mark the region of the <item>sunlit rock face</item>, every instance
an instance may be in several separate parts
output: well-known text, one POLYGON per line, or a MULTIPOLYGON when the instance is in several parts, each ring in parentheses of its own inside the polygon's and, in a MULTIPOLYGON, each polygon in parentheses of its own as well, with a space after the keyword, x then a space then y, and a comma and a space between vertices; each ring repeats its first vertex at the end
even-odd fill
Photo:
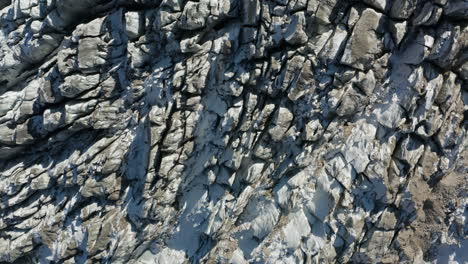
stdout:
POLYGON ((0 0, 0 257, 0 263, 236 263, 463 263, 467 260, 468 154, 468 1, 461 0, 196 0, 0 0))

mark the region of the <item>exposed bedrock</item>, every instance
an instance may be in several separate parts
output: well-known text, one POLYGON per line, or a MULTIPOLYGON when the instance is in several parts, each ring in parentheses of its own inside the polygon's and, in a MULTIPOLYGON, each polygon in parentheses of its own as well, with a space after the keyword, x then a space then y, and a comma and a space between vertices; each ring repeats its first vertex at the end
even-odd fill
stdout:
POLYGON ((467 259, 468 151, 468 2, 464 0, 263 0, 98 0, 0 0, 0 233, 0 263, 368 263, 465 263, 467 259))

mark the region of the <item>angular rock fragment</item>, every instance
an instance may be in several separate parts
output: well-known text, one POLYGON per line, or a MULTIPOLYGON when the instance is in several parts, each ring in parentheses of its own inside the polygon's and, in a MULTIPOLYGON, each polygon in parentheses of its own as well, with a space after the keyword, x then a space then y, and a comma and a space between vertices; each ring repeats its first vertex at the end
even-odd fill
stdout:
POLYGON ((80 39, 78 47, 78 64, 80 68, 84 71, 97 71, 97 68, 105 64, 106 63, 105 58, 108 55, 104 52, 100 51, 98 47, 105 45, 100 39, 96 38, 86 38, 84 39, 80 39))
POLYGON ((364 0, 364 2, 379 10, 380 11, 385 11, 389 5, 388 0, 364 0))
POLYGON ((179 24, 182 29, 189 30, 194 30, 202 28, 206 25, 206 18, 210 13, 208 3, 208 1, 204 1, 196 2, 188 1, 184 8, 179 24))
POLYGON ((346 45, 343 55, 340 62, 360 70, 366 70, 370 68, 371 64, 382 51, 383 45, 378 36, 377 33, 380 29, 383 17, 378 13, 371 9, 366 9, 355 26, 352 34, 346 45))
POLYGON ((396 0, 392 5, 390 12, 390 16, 393 18, 402 19, 408 19, 412 14, 416 8, 417 6, 417 1, 415 0, 396 0))
POLYGON ((65 97, 72 98, 86 91, 94 88, 98 85, 99 81, 99 73, 94 75, 83 76, 77 75, 73 75, 65 78, 64 82, 59 88, 61 95, 65 97))
POLYGON ((399 22, 390 22, 390 31, 393 37, 396 44, 399 45, 405 36, 406 35, 407 27, 407 23, 405 22, 397 23, 399 22))
POLYGON ((468 15, 468 3, 465 1, 461 0, 457 0, 455 1, 448 1, 446 6, 444 9, 444 14, 450 17, 459 18, 463 19, 467 17, 468 15))
POLYGON ((277 141, 281 140, 289 128, 290 125, 293 118, 293 114, 286 108, 284 107, 280 107, 275 115, 275 116, 273 120, 273 125, 268 131, 273 140, 277 141))

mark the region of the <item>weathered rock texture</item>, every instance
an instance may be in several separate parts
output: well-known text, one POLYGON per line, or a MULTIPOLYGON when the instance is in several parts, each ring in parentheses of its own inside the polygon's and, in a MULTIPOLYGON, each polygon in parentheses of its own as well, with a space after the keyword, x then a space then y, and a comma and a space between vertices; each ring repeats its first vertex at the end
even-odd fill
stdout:
POLYGON ((467 261, 468 95, 468 6, 467 0, 195 0, 0 0, 0 263, 399 263, 467 261))

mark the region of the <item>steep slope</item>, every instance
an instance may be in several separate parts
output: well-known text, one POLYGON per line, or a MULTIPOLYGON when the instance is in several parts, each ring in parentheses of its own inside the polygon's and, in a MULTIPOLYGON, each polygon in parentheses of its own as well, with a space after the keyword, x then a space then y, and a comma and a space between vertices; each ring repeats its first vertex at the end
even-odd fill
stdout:
POLYGON ((93 0, 0 0, 0 263, 386 263, 459 262, 467 261, 468 149, 468 4, 467 0, 263 0, 93 0))

